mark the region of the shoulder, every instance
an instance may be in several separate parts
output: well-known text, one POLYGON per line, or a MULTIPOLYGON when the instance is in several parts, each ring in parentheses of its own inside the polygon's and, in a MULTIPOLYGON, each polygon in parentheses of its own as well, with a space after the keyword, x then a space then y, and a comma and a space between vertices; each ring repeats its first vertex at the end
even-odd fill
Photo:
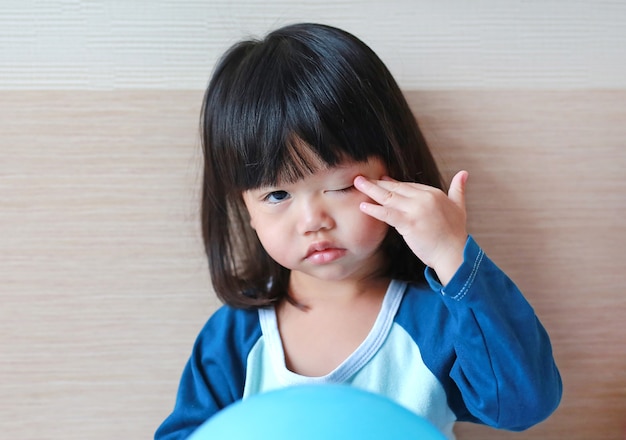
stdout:
POLYGON ((426 365, 441 379, 441 375, 449 365, 450 357, 453 356, 456 327, 454 320, 440 293, 432 290, 426 283, 417 284, 411 283, 406 286, 403 299, 395 318, 395 324, 399 326, 408 334, 420 351, 426 365))
POLYGON ((201 330, 196 340, 190 357, 183 371, 178 391, 176 404, 172 413, 163 423, 156 433, 154 438, 186 438, 197 426, 223 408, 242 398, 246 373, 246 358, 259 337, 260 329, 257 311, 236 309, 224 305, 213 313, 201 330))
POLYGON ((261 330, 259 319, 258 310, 254 309, 239 309, 224 305, 215 311, 203 327, 198 336, 196 343, 196 348, 209 348, 214 349, 218 347, 240 350, 247 353, 261 336, 261 330))
POLYGON ((218 326, 225 323, 238 325, 237 326, 249 324, 258 323, 258 310, 254 309, 241 309, 226 305, 222 305, 213 313, 206 323, 205 327, 218 326))
POLYGON ((440 293, 430 288, 429 284, 423 283, 407 283, 405 290, 404 295, 396 316, 396 322, 407 329, 412 335, 411 327, 429 327, 433 324, 440 325, 445 322, 445 317, 448 313, 440 293))

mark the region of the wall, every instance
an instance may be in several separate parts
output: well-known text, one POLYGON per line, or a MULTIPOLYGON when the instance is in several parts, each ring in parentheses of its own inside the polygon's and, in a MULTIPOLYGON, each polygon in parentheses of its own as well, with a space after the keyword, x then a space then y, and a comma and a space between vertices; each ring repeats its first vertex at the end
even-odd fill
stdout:
POLYGON ((219 54, 235 40, 296 20, 324 21, 355 32, 378 52, 398 78, 447 176, 462 167, 470 171, 468 202, 471 233, 522 288, 551 335, 565 386, 563 404, 548 421, 522 434, 509 434, 469 425, 458 426, 459 438, 580 439, 623 439, 626 422, 626 332, 620 320, 626 310, 625 288, 626 210, 626 57, 624 53, 626 5, 612 1, 449 1, 331 2, 259 2, 35 1, 4 1, 0 11, 0 330, 0 430, 2 437, 19 439, 148 438, 172 405, 178 379, 196 333, 218 303, 212 296, 198 230, 197 189, 199 184, 198 115, 204 86, 219 54))

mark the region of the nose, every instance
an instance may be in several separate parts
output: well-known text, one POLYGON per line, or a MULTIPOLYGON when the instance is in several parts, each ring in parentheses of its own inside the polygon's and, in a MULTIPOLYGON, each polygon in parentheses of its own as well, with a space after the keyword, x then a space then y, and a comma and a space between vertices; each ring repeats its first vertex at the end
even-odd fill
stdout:
POLYGON ((321 199, 317 197, 311 197, 304 200, 298 205, 298 222, 297 226, 299 233, 304 234, 313 232, 317 232, 321 230, 333 228, 335 224, 329 209, 321 199))

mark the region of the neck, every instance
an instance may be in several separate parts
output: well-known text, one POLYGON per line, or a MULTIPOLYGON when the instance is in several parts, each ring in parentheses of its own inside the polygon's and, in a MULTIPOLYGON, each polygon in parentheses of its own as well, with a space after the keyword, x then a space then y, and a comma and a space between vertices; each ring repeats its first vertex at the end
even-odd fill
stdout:
POLYGON ((387 290, 390 280, 389 278, 377 276, 360 279, 340 280, 323 280, 300 273, 292 273, 289 282, 289 294, 292 304, 303 310, 309 310, 313 308, 326 307, 335 307, 352 304, 356 301, 368 298, 382 298, 387 290))

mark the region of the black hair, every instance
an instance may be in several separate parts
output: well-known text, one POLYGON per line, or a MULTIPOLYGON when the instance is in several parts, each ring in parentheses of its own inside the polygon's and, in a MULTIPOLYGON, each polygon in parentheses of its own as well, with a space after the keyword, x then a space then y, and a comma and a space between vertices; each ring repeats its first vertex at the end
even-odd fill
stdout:
MULTIPOLYGON (((262 307, 286 297, 290 271, 272 260, 263 248, 249 224, 248 214, 242 200, 242 192, 284 180, 294 181, 318 169, 320 162, 330 167, 346 159, 361 161, 377 156, 385 163, 389 175, 398 180, 416 182, 443 188, 440 173, 412 112, 392 75, 377 55, 363 42, 348 32, 327 25, 304 23, 287 26, 269 33, 263 40, 250 39, 236 44, 227 51, 217 65, 204 97, 201 120, 204 167, 202 199, 202 230, 214 290, 222 301, 235 307, 262 307)), ((423 281, 423 263, 411 252, 395 229, 391 228, 383 244, 391 262, 388 271, 391 277, 413 281, 423 281)))

